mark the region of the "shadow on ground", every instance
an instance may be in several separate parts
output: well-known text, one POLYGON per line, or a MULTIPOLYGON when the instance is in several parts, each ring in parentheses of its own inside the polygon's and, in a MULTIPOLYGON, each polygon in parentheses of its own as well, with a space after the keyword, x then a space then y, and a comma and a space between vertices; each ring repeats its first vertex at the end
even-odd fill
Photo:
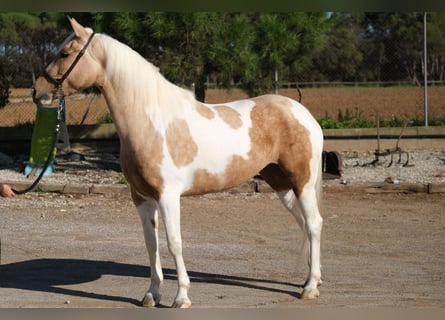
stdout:
MULTIPOLYGON (((127 297, 107 295, 59 287, 65 285, 71 285, 91 282, 99 279, 104 275, 111 275, 127 277, 138 277, 146 279, 150 273, 150 268, 146 266, 104 261, 73 259, 37 259, 9 264, 0 265, 0 287, 55 293, 73 296, 129 303, 135 305, 140 305, 140 301, 127 297)), ((295 288, 302 286, 286 282, 262 279, 189 271, 188 273, 192 282, 235 286, 288 294, 294 297, 299 297, 299 294, 295 292, 295 288), (275 288, 276 285, 289 286, 294 290, 287 290, 275 288)), ((177 280, 176 271, 172 269, 163 269, 165 280, 177 280)))

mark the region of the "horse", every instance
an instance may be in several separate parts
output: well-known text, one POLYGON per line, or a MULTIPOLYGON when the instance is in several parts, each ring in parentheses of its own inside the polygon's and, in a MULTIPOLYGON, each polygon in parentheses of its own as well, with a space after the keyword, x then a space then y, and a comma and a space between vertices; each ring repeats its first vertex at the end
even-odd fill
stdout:
POLYGON ((160 288, 163 281, 163 276, 159 253, 158 227, 160 214, 164 224, 169 252, 174 258, 177 274, 178 289, 172 307, 191 307, 191 301, 188 296, 190 282, 182 255, 182 242, 180 226, 180 196, 196 195, 224 190, 240 184, 259 173, 277 194, 285 207, 295 218, 305 235, 309 272, 300 299, 316 299, 319 295, 318 287, 321 283, 320 256, 320 242, 323 220, 320 214, 323 136, 320 126, 307 109, 297 101, 283 96, 270 94, 231 102, 216 104, 207 104, 197 101, 191 91, 180 87, 167 80, 156 67, 128 46, 105 34, 94 33, 92 29, 83 27, 75 19, 68 17, 73 31, 72 35, 67 38, 52 62, 47 65, 35 82, 33 97, 35 103, 47 105, 56 100, 61 93, 68 95, 93 86, 99 88, 105 98, 120 140, 120 163, 123 173, 128 181, 132 200, 141 219, 150 266, 150 284, 141 302, 142 306, 153 307, 159 305, 161 297, 160 288))

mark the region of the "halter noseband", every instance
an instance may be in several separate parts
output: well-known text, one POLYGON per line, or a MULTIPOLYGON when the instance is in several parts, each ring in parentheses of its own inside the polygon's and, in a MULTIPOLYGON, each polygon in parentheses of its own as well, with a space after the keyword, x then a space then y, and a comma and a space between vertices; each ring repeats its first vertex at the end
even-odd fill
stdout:
MULTIPOLYGON (((45 78, 48 81, 55 85, 59 92, 61 90, 62 86, 63 83, 77 64, 86 51, 86 50, 90 43, 95 33, 93 32, 89 37, 85 45, 84 46, 77 55, 76 57, 70 66, 67 70, 62 76, 61 78, 57 79, 56 79, 49 75, 47 71, 46 70, 46 66, 43 70, 42 74, 45 78)), ((57 93, 60 94, 60 92, 57 93)))

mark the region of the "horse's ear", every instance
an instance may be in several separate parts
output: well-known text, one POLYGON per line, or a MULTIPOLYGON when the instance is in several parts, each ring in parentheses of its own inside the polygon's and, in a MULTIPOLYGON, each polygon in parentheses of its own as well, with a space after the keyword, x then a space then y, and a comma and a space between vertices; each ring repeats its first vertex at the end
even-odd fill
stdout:
POLYGON ((74 32, 75 33, 77 37, 81 38, 88 37, 90 33, 81 25, 77 22, 74 18, 68 17, 69 20, 74 32))

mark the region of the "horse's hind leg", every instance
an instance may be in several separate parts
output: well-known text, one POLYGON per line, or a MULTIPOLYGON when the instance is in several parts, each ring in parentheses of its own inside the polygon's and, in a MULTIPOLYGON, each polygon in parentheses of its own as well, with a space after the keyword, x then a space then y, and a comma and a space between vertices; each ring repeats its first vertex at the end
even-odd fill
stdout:
POLYGON ((318 208, 317 193, 315 187, 304 187, 298 198, 298 202, 304 217, 306 233, 309 240, 309 250, 310 256, 309 260, 310 268, 308 277, 305 283, 303 292, 301 296, 302 299, 313 299, 319 297, 319 292, 317 287, 321 284, 320 246, 321 239, 322 223, 323 221, 318 208))
POLYGON ((133 199, 137 207, 138 212, 140 216, 144 232, 144 236, 147 250, 149 255, 151 275, 151 282, 148 290, 141 301, 142 306, 149 307, 153 307, 159 304, 161 299, 160 290, 160 286, 163 280, 163 274, 159 256, 158 235, 158 207, 157 202, 153 199, 141 203, 142 199, 132 192, 133 199))
MULTIPOLYGON (((305 219, 299 207, 299 203, 297 203, 297 198, 294 191, 289 177, 285 175, 282 169, 276 164, 268 164, 260 173, 263 178, 276 192, 279 198, 284 206, 295 218, 300 228, 304 231, 306 231, 305 223, 305 219)), ((310 267, 309 245, 308 242, 309 240, 305 234, 304 253, 310 267)))
POLYGON ((309 239, 307 238, 305 226, 305 219, 298 207, 297 202, 297 198, 293 190, 290 189, 285 191, 278 191, 277 194, 284 206, 295 218, 299 226, 304 232, 304 237, 302 247, 302 254, 307 261, 309 268, 310 266, 309 243, 309 239))
POLYGON ((275 164, 271 164, 261 171, 261 175, 271 186, 276 191, 284 205, 295 217, 300 226, 305 231, 309 245, 309 255, 308 259, 309 265, 309 274, 304 286, 304 289, 301 298, 306 299, 314 299, 319 296, 319 292, 317 288, 321 283, 320 249, 322 221, 318 206, 318 186, 321 182, 321 176, 317 177, 321 172, 319 167, 315 166, 311 169, 311 177, 301 190, 296 187, 299 186, 298 175, 298 171, 294 170, 295 174, 285 174, 281 167, 275 164), (295 206, 296 203, 301 211, 302 217, 299 211, 295 206))

